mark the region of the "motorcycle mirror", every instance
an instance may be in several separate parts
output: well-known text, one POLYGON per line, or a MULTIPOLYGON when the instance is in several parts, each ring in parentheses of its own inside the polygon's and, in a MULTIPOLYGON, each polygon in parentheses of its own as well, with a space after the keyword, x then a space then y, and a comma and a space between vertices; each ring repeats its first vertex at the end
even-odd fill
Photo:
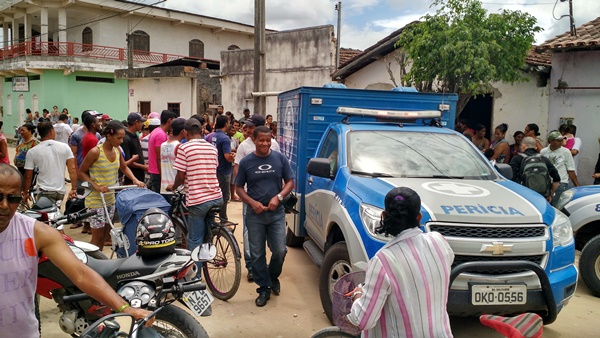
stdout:
POLYGON ((212 260, 216 255, 216 246, 211 243, 204 243, 192 250, 191 256, 194 261, 198 262, 202 262, 212 260))
POLYGON ((85 264, 87 264, 88 258, 87 254, 84 251, 84 250, 74 245, 69 245, 70 248, 77 258, 77 259, 81 261, 85 264))
POLYGON ((134 320, 133 316, 126 314, 111 314, 101 318, 89 326, 79 337, 84 338, 116 337, 130 337, 133 329, 134 320))

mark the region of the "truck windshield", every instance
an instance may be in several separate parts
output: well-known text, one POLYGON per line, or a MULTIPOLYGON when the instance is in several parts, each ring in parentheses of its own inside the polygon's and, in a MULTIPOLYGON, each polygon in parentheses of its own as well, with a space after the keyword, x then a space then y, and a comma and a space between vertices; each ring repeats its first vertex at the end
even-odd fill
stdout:
POLYGON ((490 162, 485 159, 479 151, 463 138, 457 135, 451 134, 393 131, 354 131, 349 133, 348 160, 349 169, 355 174, 379 177, 385 176, 390 177, 440 178, 488 180, 497 178, 490 162), (376 172, 377 176, 371 175, 376 172))

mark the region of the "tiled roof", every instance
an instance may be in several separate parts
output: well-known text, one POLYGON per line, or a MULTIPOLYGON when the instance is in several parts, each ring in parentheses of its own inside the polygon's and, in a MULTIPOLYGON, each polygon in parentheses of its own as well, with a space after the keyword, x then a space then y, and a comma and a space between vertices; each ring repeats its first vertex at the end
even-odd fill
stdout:
POLYGON ((528 51, 528 53, 526 57, 526 62, 528 65, 537 66, 551 66, 551 62, 552 56, 550 51, 546 50, 545 50, 540 53, 539 53, 535 50, 539 47, 535 46, 531 46, 533 47, 528 51))
POLYGON ((362 53, 362 51, 357 49, 345 48, 340 48, 340 68, 347 62, 353 58, 353 57, 362 53))
POLYGON ((576 36, 571 36, 569 32, 559 35, 552 39, 548 40, 539 46, 537 50, 562 50, 583 49, 587 50, 594 49, 600 49, 600 17, 595 19, 576 28, 576 36))

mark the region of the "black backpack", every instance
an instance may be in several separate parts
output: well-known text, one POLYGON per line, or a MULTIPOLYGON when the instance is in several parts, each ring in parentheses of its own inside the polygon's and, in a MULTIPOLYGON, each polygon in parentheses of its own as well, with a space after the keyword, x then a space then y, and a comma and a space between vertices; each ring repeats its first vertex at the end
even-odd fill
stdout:
POLYGON ((522 181, 521 184, 537 192, 545 197, 549 196, 551 192, 552 182, 547 165, 543 160, 542 156, 538 154, 529 156, 521 154, 524 158, 521 164, 521 177, 522 181))

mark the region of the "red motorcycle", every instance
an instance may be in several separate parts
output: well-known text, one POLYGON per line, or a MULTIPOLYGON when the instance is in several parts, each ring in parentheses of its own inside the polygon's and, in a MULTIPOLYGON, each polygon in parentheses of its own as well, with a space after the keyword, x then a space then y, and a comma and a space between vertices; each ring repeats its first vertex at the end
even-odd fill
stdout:
MULTIPOLYGON (((214 247, 199 247, 193 252, 182 249, 176 249, 171 253, 146 257, 138 253, 129 257, 111 260, 97 259, 87 254, 67 236, 62 235, 77 258, 101 275, 113 289, 134 307, 146 309, 152 311, 162 306, 163 308, 157 313, 153 328, 164 337, 208 337, 207 333, 193 315, 169 303, 174 299, 188 307, 196 316, 200 316, 214 300, 205 290, 204 284, 192 279, 196 274, 197 270, 194 258, 200 261, 203 253, 216 251, 214 247)), ((111 313, 111 309, 91 298, 80 290, 44 255, 39 259, 37 294, 55 301, 62 314, 59 321, 60 329, 74 337, 79 337, 90 324, 111 313)), ((49 222, 56 225, 71 223, 85 217, 90 217, 89 213, 68 215, 49 222)))

